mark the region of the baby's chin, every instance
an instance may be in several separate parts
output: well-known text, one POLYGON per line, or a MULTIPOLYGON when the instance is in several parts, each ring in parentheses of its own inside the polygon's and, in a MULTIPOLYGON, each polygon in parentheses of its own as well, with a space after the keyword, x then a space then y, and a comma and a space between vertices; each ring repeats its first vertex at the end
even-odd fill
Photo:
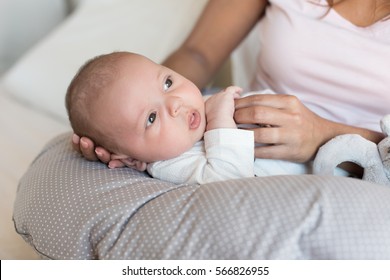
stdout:
POLYGON ((203 140, 204 134, 206 131, 206 120, 204 119, 203 118, 197 130, 197 137, 196 135, 195 140, 193 144, 194 144, 199 141, 203 140))
POLYGON ((192 149, 196 144, 197 143, 202 140, 203 137, 198 138, 200 139, 195 139, 195 140, 191 142, 190 140, 187 144, 188 145, 182 145, 181 147, 177 146, 172 151, 165 154, 163 159, 158 159, 161 160, 167 160, 175 158, 192 149))
MULTIPOLYGON (((160 154, 155 156, 153 161, 148 162, 152 162, 172 159, 179 156, 193 148, 198 142, 203 140, 204 131, 203 124, 202 127, 198 127, 198 129, 189 134, 187 138, 181 139, 181 141, 176 140, 178 142, 174 144, 170 143, 169 147, 167 148, 161 153, 160 154)), ((148 153, 148 156, 150 156, 150 153, 148 153)))

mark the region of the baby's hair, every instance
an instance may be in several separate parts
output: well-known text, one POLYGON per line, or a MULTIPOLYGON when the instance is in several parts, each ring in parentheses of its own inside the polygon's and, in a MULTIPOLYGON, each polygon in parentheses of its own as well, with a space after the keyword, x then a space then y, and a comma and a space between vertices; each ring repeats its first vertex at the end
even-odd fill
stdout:
POLYGON ((67 89, 65 101, 70 123, 74 132, 80 136, 85 136, 89 138, 99 145, 111 151, 116 149, 115 143, 112 138, 101 130, 98 124, 97 125, 91 115, 91 111, 95 102, 105 91, 108 86, 111 85, 118 75, 117 62, 126 53, 118 52, 108 54, 100 55, 87 61, 77 72, 67 89))

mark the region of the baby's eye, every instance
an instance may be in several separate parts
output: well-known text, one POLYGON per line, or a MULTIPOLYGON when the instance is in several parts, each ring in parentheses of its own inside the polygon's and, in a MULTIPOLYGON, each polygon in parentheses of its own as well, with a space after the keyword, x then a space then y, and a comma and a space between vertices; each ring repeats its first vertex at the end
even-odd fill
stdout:
POLYGON ((156 112, 154 112, 150 114, 147 121, 147 125, 146 125, 147 127, 153 124, 157 117, 157 116, 156 112))
POLYGON ((172 86, 173 82, 171 78, 167 78, 164 83, 164 84, 163 88, 165 92, 167 90, 172 86))

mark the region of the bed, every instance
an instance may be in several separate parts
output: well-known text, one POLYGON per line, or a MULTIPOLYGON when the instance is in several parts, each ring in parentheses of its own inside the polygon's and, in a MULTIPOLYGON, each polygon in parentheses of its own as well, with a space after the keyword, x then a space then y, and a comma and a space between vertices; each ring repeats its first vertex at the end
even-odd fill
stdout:
MULTIPOLYGON (((176 185, 151 178, 146 174, 125 168, 110 170, 102 163, 86 161, 72 149, 70 141, 71 133, 64 106, 65 89, 78 67, 87 59, 98 54, 119 50, 138 52, 160 62, 185 38, 207 0, 152 0, 146 1, 136 0, 80 1, 74 12, 24 56, 0 81, 0 144, 5 154, 0 169, 1 191, 0 259, 390 259, 390 188, 350 178, 307 175, 239 179, 201 185, 176 185)), ((235 84, 246 86, 256 51, 245 42, 232 56, 231 70, 235 84)), ((252 41, 255 35, 251 34, 247 40, 252 41)))

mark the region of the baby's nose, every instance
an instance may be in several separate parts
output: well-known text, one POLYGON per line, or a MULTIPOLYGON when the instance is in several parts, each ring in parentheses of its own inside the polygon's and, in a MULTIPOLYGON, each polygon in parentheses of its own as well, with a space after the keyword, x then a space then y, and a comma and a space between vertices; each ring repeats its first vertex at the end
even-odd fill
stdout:
POLYGON ((168 107, 169 113, 172 117, 176 117, 179 113, 182 106, 182 103, 180 98, 172 96, 168 98, 168 107))

